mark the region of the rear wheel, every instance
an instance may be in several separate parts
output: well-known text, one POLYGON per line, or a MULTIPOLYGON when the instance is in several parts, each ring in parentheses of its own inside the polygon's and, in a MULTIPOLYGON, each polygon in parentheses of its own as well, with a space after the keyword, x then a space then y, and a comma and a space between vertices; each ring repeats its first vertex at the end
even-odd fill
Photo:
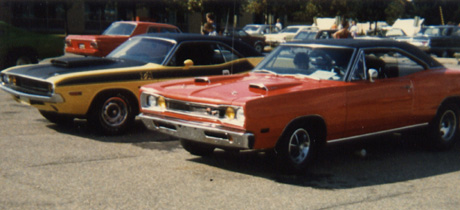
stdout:
POLYGON ((111 135, 119 134, 125 132, 127 128, 133 125, 135 119, 136 111, 135 107, 135 103, 130 101, 128 97, 120 93, 116 93, 98 97, 94 103, 88 117, 88 121, 90 125, 95 127, 99 130, 106 134, 111 135))
POLYGON ((446 150, 452 148, 454 144, 458 141, 459 135, 459 108, 454 104, 447 104, 441 106, 434 120, 430 123, 430 127, 431 141, 433 145, 436 149, 442 150, 446 150))
POLYGON ((183 148, 190 153, 194 155, 201 156, 207 156, 212 154, 215 148, 215 147, 197 142, 181 139, 180 142, 183 148))

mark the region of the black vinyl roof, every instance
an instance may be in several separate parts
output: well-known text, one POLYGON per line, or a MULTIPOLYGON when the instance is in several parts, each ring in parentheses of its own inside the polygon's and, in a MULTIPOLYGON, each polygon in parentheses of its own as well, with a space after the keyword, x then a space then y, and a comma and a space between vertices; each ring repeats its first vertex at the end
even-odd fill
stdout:
POLYGON ((401 41, 397 41, 389 39, 321 39, 317 40, 310 40, 295 42, 289 42, 289 44, 316 44, 338 46, 343 47, 347 47, 359 49, 370 48, 396 48, 400 49, 409 53, 428 64, 430 68, 438 67, 442 67, 443 65, 434 59, 429 55, 415 46, 406 42, 401 41))
POLYGON ((151 34, 146 34, 135 36, 137 37, 141 36, 148 37, 157 37, 174 40, 179 44, 185 41, 215 41, 222 42, 231 47, 232 47, 244 56, 247 57, 253 57, 264 56, 264 55, 255 50, 253 47, 243 42, 236 39, 232 39, 224 36, 210 36, 198 34, 190 33, 149 33, 151 34))

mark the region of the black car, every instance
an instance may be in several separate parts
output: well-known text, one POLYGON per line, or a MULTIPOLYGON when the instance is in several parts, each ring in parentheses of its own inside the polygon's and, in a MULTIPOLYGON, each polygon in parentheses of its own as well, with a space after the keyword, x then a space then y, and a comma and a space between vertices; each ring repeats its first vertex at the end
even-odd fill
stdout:
POLYGON ((456 52, 460 52, 460 27, 456 26, 446 25, 440 26, 427 26, 422 28, 420 32, 415 35, 417 36, 406 38, 401 38, 396 40, 402 41, 406 41, 418 47, 429 54, 433 54, 439 57, 453 57, 456 52))
POLYGON ((237 39, 246 43, 254 47, 257 51, 262 53, 264 51, 265 41, 265 37, 263 36, 250 35, 242 29, 228 29, 224 31, 223 35, 227 37, 237 39))

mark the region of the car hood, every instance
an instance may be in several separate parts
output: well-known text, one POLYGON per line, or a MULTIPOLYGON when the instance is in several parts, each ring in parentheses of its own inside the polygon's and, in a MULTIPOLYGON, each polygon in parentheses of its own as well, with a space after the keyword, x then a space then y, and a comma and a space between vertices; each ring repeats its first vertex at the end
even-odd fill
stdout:
POLYGON ((147 85, 142 88, 144 91, 156 93, 161 95, 179 100, 191 100, 196 102, 211 103, 229 103, 234 102, 238 105, 254 99, 267 97, 299 91, 305 91, 313 89, 324 88, 335 86, 344 82, 321 80, 317 80, 305 77, 287 76, 282 76, 270 74, 258 73, 248 73, 246 74, 232 75, 226 76, 200 77, 193 79, 185 79, 147 85))
POLYGON ((29 77, 37 78, 46 80, 51 77, 66 74, 89 71, 110 69, 119 68, 132 67, 145 65, 146 63, 138 61, 128 60, 93 57, 64 57, 51 60, 49 64, 37 64, 22 66, 18 66, 7 69, 2 73, 5 73, 19 75, 29 77))

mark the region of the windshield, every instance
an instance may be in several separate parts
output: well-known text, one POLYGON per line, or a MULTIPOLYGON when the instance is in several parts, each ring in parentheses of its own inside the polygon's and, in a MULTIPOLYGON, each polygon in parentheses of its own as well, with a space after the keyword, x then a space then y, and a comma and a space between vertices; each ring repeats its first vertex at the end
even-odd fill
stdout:
POLYGON ((259 26, 245 26, 243 29, 243 30, 253 32, 251 31, 256 31, 261 27, 259 26))
POLYGON ((305 31, 301 31, 303 32, 299 32, 294 38, 294 39, 305 40, 310 40, 315 39, 317 32, 305 31))
POLYGON ((316 47, 302 46, 290 46, 280 46, 273 52, 261 63, 252 71, 255 72, 270 73, 282 75, 293 75, 310 77, 314 79, 331 80, 344 80, 345 74, 354 50, 350 48, 332 47, 322 47, 314 46, 316 47))
POLYGON ((116 23, 112 23, 103 33, 103 35, 124 35, 128 36, 131 35, 134 30, 136 26, 137 25, 127 23, 123 23, 115 22, 116 23))
POLYGON ((297 27, 290 27, 286 28, 279 32, 282 33, 298 33, 296 32, 300 29, 297 27))
POLYGON ((114 58, 120 58, 140 61, 150 63, 162 64, 174 45, 174 43, 164 40, 157 39, 146 37, 136 37, 128 40, 111 52, 107 57, 114 58))

